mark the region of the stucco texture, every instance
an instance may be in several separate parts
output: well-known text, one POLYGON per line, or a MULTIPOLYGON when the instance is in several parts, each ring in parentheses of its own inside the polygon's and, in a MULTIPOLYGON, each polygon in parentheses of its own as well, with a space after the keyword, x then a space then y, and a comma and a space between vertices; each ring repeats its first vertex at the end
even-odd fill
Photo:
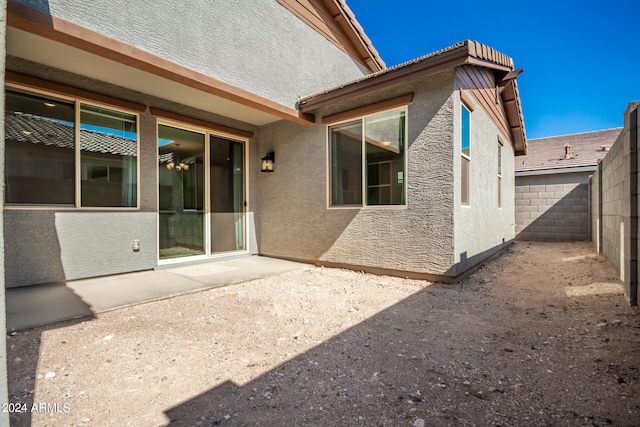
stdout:
MULTIPOLYGON (((453 159, 453 181, 455 236, 455 275, 460 274, 499 250, 513 240, 515 235, 514 180, 514 150, 503 135, 501 139, 506 142, 502 148, 502 206, 498 205, 498 137, 500 133, 494 123, 477 102, 470 116, 470 201, 468 206, 461 203, 461 104, 459 93, 457 90, 453 97, 453 159)), ((456 88, 462 86, 456 83, 456 88)))
MULTIPOLYGON (((6 241, 11 250, 6 257, 6 287, 13 287, 64 281, 153 268, 157 266, 157 213, 158 209, 157 154, 157 119, 148 111, 139 116, 140 166, 140 199, 139 210, 134 212, 102 212, 95 210, 58 209, 42 207, 5 210, 6 241), (131 251, 132 239, 141 239, 141 251, 135 253, 131 251)), ((254 126, 147 95, 17 58, 8 58, 7 64, 9 69, 172 112, 177 114, 252 132, 256 135, 248 144, 249 159, 248 168, 248 210, 255 211, 258 205, 257 182, 260 164, 257 140, 258 129, 254 126)), ((251 253, 258 253, 252 214, 247 216, 249 223, 248 247, 251 253)))
POLYGON ((305 128, 282 122, 261 128, 260 145, 263 152, 274 150, 276 154, 276 171, 260 176, 260 249, 262 254, 288 258, 441 275, 450 275, 454 259, 453 244, 453 135, 453 72, 443 72, 426 78, 328 107, 316 113, 317 123, 313 127, 305 128), (413 102, 408 106, 407 205, 390 207, 327 208, 327 127, 319 121, 321 117, 414 92, 413 102))
POLYGON ((274 0, 241 0, 182 2, 166 0, 132 2, 123 0, 19 0, 22 3, 196 71, 293 108, 299 98, 362 76, 365 69, 326 39, 274 0))
POLYGON ((105 212, 30 210, 5 210, 4 214, 5 234, 11 248, 6 257, 5 283, 8 288, 43 283, 59 282, 82 278, 141 270, 153 268, 157 263, 157 242, 156 237, 157 217, 156 213, 126 212, 105 212), (140 252, 135 252, 132 248, 133 239, 140 239, 140 252))
MULTIPOLYGON (((6 335, 0 339, 0 402, 8 402, 7 371, 6 342, 6 335)), ((4 282, 5 256, 6 252, 4 244, 0 245, 0 327, 1 331, 6 331, 5 280, 4 282)), ((4 114, 0 120, 0 155, 0 176, 4 176, 5 153, 4 134, 4 114)), ((0 0, 0 38, 5 41, 6 27, 6 9, 7 5, 6 0, 0 0)), ((3 215, 4 195, 4 184, 0 196, 0 241, 4 242, 3 215)), ((2 78, 1 90, 4 92, 5 48, 4 42, 0 48, 1 60, 0 75, 2 78)), ((10 426, 9 415, 6 411, 0 414, 0 427, 10 426)), ((4 95, 0 101, 0 110, 4 111, 4 95)))

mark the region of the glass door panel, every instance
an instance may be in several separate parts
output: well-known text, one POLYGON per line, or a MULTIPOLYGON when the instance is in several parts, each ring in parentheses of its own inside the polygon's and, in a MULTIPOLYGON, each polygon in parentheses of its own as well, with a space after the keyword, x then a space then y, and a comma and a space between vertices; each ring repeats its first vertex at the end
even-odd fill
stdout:
POLYGON ((205 149, 205 135, 164 125, 158 125, 158 133, 159 227, 159 256, 161 260, 173 258, 201 255, 205 255, 204 201, 205 167, 204 159, 205 149))
POLYGON ((223 252, 244 250, 246 246, 245 231, 245 203, 244 162, 244 143, 230 140, 214 136, 210 136, 210 169, 211 237, 211 254, 223 252))

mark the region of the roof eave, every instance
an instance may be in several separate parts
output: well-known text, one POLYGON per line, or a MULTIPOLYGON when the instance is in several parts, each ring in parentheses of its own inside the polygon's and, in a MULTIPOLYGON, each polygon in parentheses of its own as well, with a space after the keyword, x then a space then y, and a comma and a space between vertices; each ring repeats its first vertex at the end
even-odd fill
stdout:
POLYGON ((355 45, 367 52, 367 55, 362 55, 362 59, 373 72, 386 69, 386 65, 375 48, 362 27, 357 20, 354 14, 344 0, 323 0, 326 6, 331 10, 332 6, 338 9, 340 13, 334 18, 345 31, 347 35, 355 45))
POLYGON ((394 86, 405 82, 459 66, 465 64, 469 57, 466 46, 458 48, 413 64, 383 72, 377 75, 350 83, 330 91, 302 99, 299 104, 299 108, 302 113, 309 113, 326 106, 364 94, 374 91, 394 86))

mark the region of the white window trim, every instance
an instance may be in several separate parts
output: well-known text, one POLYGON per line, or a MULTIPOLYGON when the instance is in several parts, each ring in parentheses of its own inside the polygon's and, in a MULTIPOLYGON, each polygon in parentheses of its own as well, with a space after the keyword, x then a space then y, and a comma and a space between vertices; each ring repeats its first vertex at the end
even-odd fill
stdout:
POLYGON ((18 204, 4 203, 4 209, 11 210, 45 210, 68 211, 130 211, 128 212, 140 211, 140 201, 141 191, 140 178, 141 174, 140 167, 140 114, 136 111, 95 101, 81 97, 71 97, 48 91, 6 82, 5 87, 5 91, 10 90, 32 95, 41 96, 74 104, 74 114, 75 174, 75 205, 39 204, 18 204), (137 151, 136 166, 137 180, 136 207, 97 207, 81 206, 81 174, 80 117, 80 105, 83 104, 104 108, 136 116, 136 143, 137 151))
POLYGON ((326 208, 330 210, 394 209, 407 209, 409 204, 408 189, 408 108, 406 104, 405 106, 388 109, 331 123, 326 125, 326 145, 326 157, 325 162, 326 168, 325 172, 326 204, 326 208), (366 134, 365 121, 366 118, 396 111, 404 111, 405 115, 405 126, 403 162, 404 162, 404 183, 403 181, 405 199, 404 204, 398 205, 366 205, 366 174, 365 138, 366 134), (359 120, 362 124, 362 160, 362 197, 363 203, 360 205, 331 205, 331 136, 330 127, 359 120))

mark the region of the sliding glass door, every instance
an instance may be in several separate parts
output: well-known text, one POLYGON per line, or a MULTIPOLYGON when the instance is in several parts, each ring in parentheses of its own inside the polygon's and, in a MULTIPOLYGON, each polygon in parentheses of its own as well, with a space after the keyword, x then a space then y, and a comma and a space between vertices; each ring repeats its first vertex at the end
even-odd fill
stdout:
POLYGON ((246 249, 245 190, 245 143, 204 132, 198 132, 161 124, 158 127, 158 171, 159 229, 159 260, 166 260, 209 256, 227 252, 242 251, 246 249))
POLYGON ((245 231, 244 156, 244 143, 211 135, 210 140, 210 210, 211 254, 245 249, 245 231))
POLYGON ((205 255, 204 209, 205 183, 204 157, 205 153, 205 135, 203 134, 159 124, 158 133, 159 156, 158 160, 159 198, 159 256, 160 260, 188 256, 205 255))

